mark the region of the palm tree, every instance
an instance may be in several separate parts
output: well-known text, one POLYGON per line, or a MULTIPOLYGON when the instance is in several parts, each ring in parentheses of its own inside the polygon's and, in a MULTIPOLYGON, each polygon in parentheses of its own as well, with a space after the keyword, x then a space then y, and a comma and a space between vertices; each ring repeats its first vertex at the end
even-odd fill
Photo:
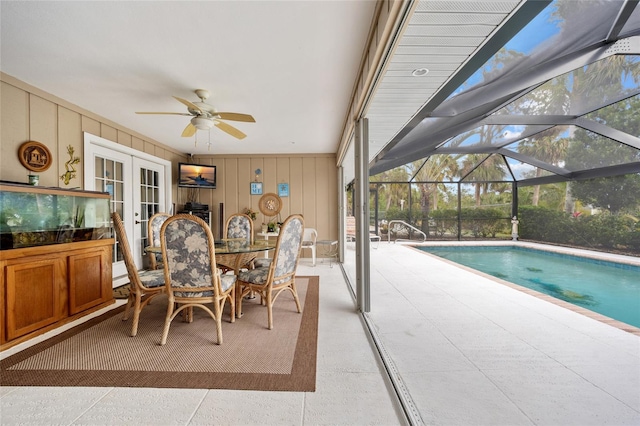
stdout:
MULTIPOLYGON (((558 138, 558 135, 566 130, 566 126, 558 126, 533 136, 525 140, 520 144, 518 149, 519 153, 553 165, 557 165, 566 158, 566 154, 569 144, 569 138, 558 138)), ((535 185, 532 203, 536 207, 539 202, 539 197, 540 185, 535 185)), ((536 166, 536 172, 535 177, 541 177, 544 170, 536 166)))
POLYGON ((410 169, 414 171, 413 176, 413 180, 417 182, 420 193, 420 198, 422 214, 422 231, 428 235, 428 217, 431 209, 437 209, 438 193, 438 183, 450 179, 456 175, 458 166, 457 161, 458 156, 440 154, 429 157, 427 161, 422 160, 411 163, 410 169))

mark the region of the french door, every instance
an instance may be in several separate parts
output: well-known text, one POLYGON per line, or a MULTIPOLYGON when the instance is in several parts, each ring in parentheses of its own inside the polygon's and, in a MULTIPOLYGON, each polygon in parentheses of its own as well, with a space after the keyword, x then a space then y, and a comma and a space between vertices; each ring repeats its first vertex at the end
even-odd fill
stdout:
MULTIPOLYGON (((108 192, 111 194, 111 207, 113 212, 118 212, 122 218, 136 265, 140 270, 145 266, 144 247, 148 245, 147 224, 150 217, 157 212, 169 212, 171 204, 171 162, 131 149, 85 132, 85 171, 85 189, 108 192)), ((119 244, 117 240, 113 252, 113 279, 128 275, 119 244)), ((118 280, 114 280, 114 286, 123 284, 118 280)))

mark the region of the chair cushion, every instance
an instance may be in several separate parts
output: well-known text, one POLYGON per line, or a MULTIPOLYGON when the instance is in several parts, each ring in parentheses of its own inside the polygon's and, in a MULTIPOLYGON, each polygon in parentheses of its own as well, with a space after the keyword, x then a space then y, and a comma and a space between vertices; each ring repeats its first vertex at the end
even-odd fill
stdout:
POLYGON ((173 293, 175 297, 182 298, 191 298, 208 297, 212 297, 213 295, 213 291, 193 292, 184 292, 174 291, 173 293))
POLYGON ((226 291, 234 285, 237 279, 238 278, 234 275, 230 275, 224 274, 225 275, 221 275, 221 286, 223 291, 226 291))
POLYGON ((238 280, 258 285, 264 285, 267 279, 269 271, 269 267, 260 267, 258 268, 252 269, 245 271, 239 272, 238 276, 238 280))
POLYGON ((164 270, 144 270, 138 272, 139 278, 143 286, 150 288, 154 288, 164 286, 165 284, 164 270))
POLYGON ((234 216, 229 219, 227 231, 227 238, 244 238, 250 241, 251 237, 251 225, 245 216, 234 216))
MULTIPOLYGON (((238 276, 238 280, 250 283, 256 285, 265 285, 266 283, 269 271, 269 267, 265 268, 257 268, 250 270, 240 272, 238 276)), ((273 282, 274 285, 279 285, 290 280, 286 278, 284 279, 280 279, 273 282)))
POLYGON ((257 268, 269 267, 272 261, 272 259, 264 258, 258 258, 254 259, 254 266, 257 268))

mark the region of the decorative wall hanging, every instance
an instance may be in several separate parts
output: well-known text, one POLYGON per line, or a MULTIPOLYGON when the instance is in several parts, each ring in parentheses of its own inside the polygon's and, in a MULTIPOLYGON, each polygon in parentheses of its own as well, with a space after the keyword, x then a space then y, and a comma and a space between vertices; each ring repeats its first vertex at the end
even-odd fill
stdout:
POLYGON ((289 195, 289 184, 287 183, 282 183, 278 184, 278 196, 283 197, 288 197, 289 195))
POLYGON ((65 161, 65 166, 66 172, 59 177, 64 183, 65 185, 69 185, 71 179, 75 178, 77 171, 74 166, 80 162, 80 157, 74 157, 74 149, 72 145, 67 145, 67 152, 71 158, 66 162, 65 161))
POLYGON ((29 141, 22 144, 19 149, 19 159, 22 165, 29 170, 35 172, 41 172, 46 170, 52 165, 52 155, 48 148, 42 143, 35 141, 29 141))
POLYGON ((251 182, 250 185, 250 191, 251 195, 261 195, 263 192, 263 186, 262 182, 251 182))
POLYGON ((259 204, 259 208, 262 213, 267 217, 271 217, 275 216, 279 214, 282 207, 282 201, 280 197, 274 193, 267 193, 260 198, 259 204))

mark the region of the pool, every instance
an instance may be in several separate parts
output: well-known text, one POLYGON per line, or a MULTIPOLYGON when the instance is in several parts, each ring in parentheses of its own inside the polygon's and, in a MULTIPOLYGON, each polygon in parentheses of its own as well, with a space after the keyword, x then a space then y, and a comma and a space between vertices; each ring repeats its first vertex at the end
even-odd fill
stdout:
POLYGON ((418 246, 416 248, 496 277, 543 293, 636 327, 640 327, 640 266, 629 265, 528 248, 511 246, 497 247, 485 246, 463 247, 434 247, 418 246))

